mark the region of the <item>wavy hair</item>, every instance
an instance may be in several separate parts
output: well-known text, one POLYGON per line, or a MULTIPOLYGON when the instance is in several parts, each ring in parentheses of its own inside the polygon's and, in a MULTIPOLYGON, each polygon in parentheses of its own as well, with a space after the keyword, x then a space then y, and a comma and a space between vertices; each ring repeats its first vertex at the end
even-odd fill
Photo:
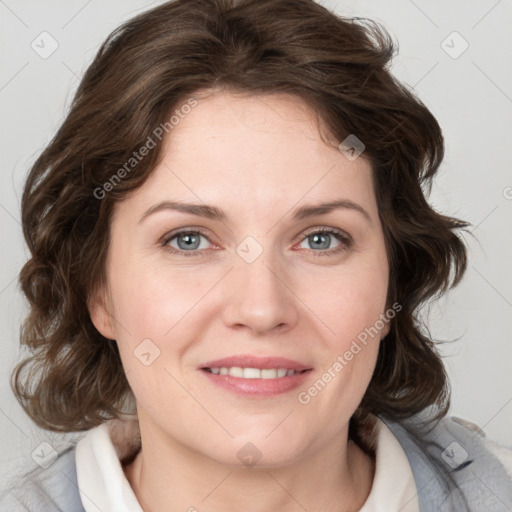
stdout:
POLYGON ((444 156, 444 143, 440 126, 426 106, 388 71, 397 47, 385 29, 372 20, 339 16, 311 0, 174 0, 153 8, 124 23, 107 38, 83 76, 65 121, 29 171, 22 198, 22 226, 31 256, 20 272, 20 286, 31 308, 21 328, 21 343, 30 353, 13 371, 11 382, 16 397, 33 420, 43 428, 58 431, 81 431, 121 415, 133 394, 126 379, 116 343, 103 337, 91 323, 87 303, 93 291, 106 283, 105 268, 111 218, 115 204, 142 185, 151 174, 161 154, 161 141, 121 179, 112 184, 112 177, 168 120, 171 112, 202 91, 220 89, 247 94, 290 94, 314 108, 332 143, 337 144, 353 133, 366 145, 363 156, 371 162, 378 205, 390 264, 388 304, 400 303, 402 310, 391 321, 389 333, 381 342, 374 375, 351 424, 352 435, 372 414, 400 421, 430 406, 436 406, 439 418, 446 414, 449 404, 449 383, 436 345, 419 319, 420 307, 459 282, 466 268, 466 247, 457 232, 469 224, 434 211, 425 197, 444 156))

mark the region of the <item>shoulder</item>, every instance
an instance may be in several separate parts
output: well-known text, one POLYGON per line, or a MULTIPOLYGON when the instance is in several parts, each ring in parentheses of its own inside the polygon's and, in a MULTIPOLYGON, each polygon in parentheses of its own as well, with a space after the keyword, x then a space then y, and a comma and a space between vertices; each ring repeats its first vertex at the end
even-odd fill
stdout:
POLYGON ((512 478, 510 469, 512 465, 512 450, 488 440, 483 430, 473 423, 461 418, 450 416, 434 421, 427 411, 406 420, 397 422, 385 421, 402 446, 408 458, 416 481, 421 510, 468 510, 469 503, 472 510, 489 512, 512 510, 512 478))
POLYGON ((77 483, 75 456, 75 445, 59 454, 53 462, 48 462, 24 474, 13 477, 7 487, 3 489, 0 498, 0 512, 16 512, 20 511, 41 512, 52 512, 72 510, 78 512, 85 512, 81 501, 77 483))
POLYGON ((500 444, 488 438, 483 430, 476 424, 462 418, 451 416, 446 420, 455 422, 469 430, 471 432, 479 435, 486 449, 498 459, 504 468, 512 482, 512 447, 508 447, 500 444))

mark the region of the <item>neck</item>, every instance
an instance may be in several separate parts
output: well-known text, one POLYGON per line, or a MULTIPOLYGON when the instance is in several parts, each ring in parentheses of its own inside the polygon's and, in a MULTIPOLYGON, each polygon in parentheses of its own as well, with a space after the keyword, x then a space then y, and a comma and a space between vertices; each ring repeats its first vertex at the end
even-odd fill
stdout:
POLYGON ((335 441, 289 465, 269 468, 251 467, 238 467, 221 464, 178 443, 160 436, 161 432, 147 429, 141 425, 142 448, 135 458, 124 468, 126 476, 138 500, 145 512, 201 511, 206 509, 213 512, 221 511, 226 512, 244 510, 248 512, 275 510, 286 512, 301 510, 329 512, 350 512, 359 510, 367 499, 372 485, 375 467, 373 458, 364 453, 353 441, 348 441, 348 430, 335 441))

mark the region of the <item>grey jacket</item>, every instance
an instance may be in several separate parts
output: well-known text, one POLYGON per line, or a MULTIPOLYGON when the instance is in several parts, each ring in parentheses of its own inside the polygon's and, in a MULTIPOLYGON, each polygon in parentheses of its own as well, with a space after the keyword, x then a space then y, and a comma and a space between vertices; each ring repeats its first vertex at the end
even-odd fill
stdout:
MULTIPOLYGON (((407 455, 415 479, 421 512, 512 512, 512 481, 501 463, 486 446, 484 439, 477 430, 470 429, 455 418, 444 418, 429 429, 422 428, 425 422, 425 415, 422 413, 404 422, 385 422, 397 438, 407 455)), ((47 469, 38 468, 25 475, 13 486, 5 491, 0 499, 0 512, 85 512, 80 497, 77 482, 75 458, 75 446, 73 445, 59 455, 56 461, 47 469)))

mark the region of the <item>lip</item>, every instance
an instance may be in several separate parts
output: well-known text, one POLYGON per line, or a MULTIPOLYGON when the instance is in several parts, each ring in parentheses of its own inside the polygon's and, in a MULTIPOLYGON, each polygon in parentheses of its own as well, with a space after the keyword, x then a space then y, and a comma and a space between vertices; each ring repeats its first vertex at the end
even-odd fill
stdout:
POLYGON ((247 355, 240 355, 209 361, 199 366, 199 369, 221 367, 232 367, 255 368, 265 369, 280 368, 292 369, 296 371, 310 370, 313 367, 305 365, 293 360, 281 357, 266 357, 247 355))
POLYGON ((302 385, 309 376, 313 368, 293 360, 281 357, 267 357, 244 355, 213 360, 199 366, 198 370, 213 384, 238 396, 249 398, 266 398, 289 392, 302 385), (234 367, 270 369, 286 368, 303 373, 272 379, 248 379, 226 375, 214 374, 206 370, 207 368, 226 367, 234 367))

